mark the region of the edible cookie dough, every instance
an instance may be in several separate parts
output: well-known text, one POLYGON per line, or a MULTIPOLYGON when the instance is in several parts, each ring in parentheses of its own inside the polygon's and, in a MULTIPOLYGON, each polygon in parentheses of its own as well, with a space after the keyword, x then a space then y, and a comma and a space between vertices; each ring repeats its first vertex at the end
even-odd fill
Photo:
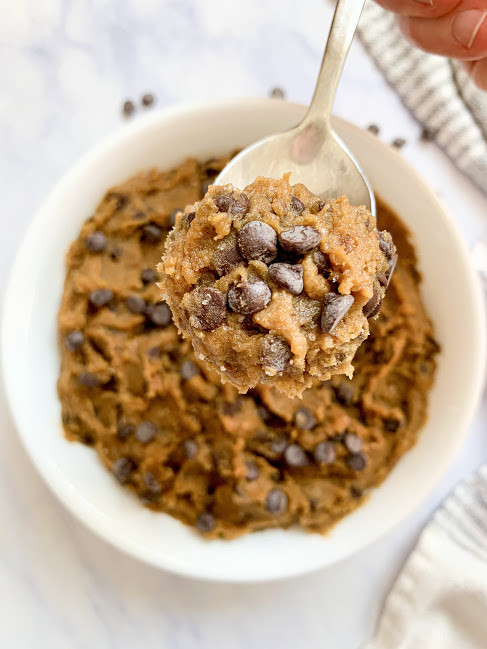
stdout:
POLYGON ((68 251, 66 281, 58 319, 61 362, 58 390, 62 406, 62 419, 67 438, 91 446, 116 480, 152 509, 167 513, 211 537, 229 538, 256 530, 297 525, 309 531, 322 532, 361 503, 369 490, 385 478, 399 458, 414 444, 426 417, 428 394, 434 378, 437 347, 432 327, 421 301, 415 255, 406 230, 388 209, 379 205, 378 224, 392 233, 400 258, 378 319, 370 321, 371 334, 357 350, 353 380, 338 375, 325 382, 315 381, 302 400, 288 398, 270 386, 261 386, 242 397, 230 383, 222 384, 217 373, 195 355, 189 341, 180 339, 167 305, 160 301, 159 278, 155 270, 163 243, 181 208, 200 199, 227 160, 223 159, 200 164, 190 159, 172 171, 147 171, 109 190, 68 251))
POLYGON ((228 186, 212 186, 203 200, 187 208, 167 238, 164 258, 160 266, 163 294, 172 311, 176 325, 183 334, 191 338, 197 357, 211 363, 224 382, 229 381, 243 393, 261 383, 268 383, 289 396, 299 395, 317 378, 325 380, 336 374, 353 375, 352 359, 369 332, 368 319, 377 316, 396 260, 395 247, 388 232, 377 232, 375 218, 363 207, 352 207, 345 197, 324 202, 300 184, 292 186, 285 175, 281 180, 258 178, 242 192, 228 186))

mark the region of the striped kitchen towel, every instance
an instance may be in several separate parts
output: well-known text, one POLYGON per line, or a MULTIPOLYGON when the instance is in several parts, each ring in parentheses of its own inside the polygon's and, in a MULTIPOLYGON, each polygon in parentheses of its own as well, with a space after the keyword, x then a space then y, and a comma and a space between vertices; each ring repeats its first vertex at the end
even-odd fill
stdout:
POLYGON ((375 638, 364 649, 485 649, 487 645, 487 466, 483 466, 472 478, 458 486, 436 513, 421 535, 419 541, 387 598, 375 638))
POLYGON ((402 35, 396 23, 394 15, 384 10, 371 0, 365 5, 358 31, 360 39, 390 84, 398 93, 409 110, 422 125, 428 138, 434 139, 445 151, 457 167, 469 177, 487 195, 487 93, 478 90, 458 62, 423 52, 413 47, 402 35))

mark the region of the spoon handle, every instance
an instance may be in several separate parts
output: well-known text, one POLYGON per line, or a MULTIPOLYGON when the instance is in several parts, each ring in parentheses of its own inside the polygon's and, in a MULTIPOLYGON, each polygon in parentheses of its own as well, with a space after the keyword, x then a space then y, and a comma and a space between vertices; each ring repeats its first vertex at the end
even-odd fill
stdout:
POLYGON ((321 66, 312 101, 305 118, 302 124, 307 124, 319 120, 324 122, 329 127, 331 111, 336 91, 343 67, 361 15, 365 0, 337 0, 336 7, 321 66))

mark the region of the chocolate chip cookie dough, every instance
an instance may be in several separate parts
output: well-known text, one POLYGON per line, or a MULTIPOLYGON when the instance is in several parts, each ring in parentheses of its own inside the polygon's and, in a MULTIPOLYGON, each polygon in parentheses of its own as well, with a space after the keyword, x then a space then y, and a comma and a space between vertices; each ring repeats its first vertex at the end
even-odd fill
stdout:
POLYGON ((258 178, 242 192, 230 186, 212 186, 202 201, 188 207, 167 239, 165 255, 159 268, 164 295, 180 331, 191 339, 198 358, 210 362, 223 381, 232 383, 243 393, 261 383, 268 383, 289 396, 299 395, 317 378, 325 380, 336 374, 353 375, 352 359, 369 332, 368 319, 377 316, 396 260, 395 247, 388 232, 377 232, 375 218, 364 207, 352 207, 345 197, 324 202, 301 185, 290 186, 287 176, 279 180, 258 178))
POLYGON ((109 191, 68 251, 65 287, 58 318, 61 362, 58 390, 62 406, 62 419, 67 438, 91 446, 115 479, 151 509, 168 513, 210 537, 230 538, 256 530, 297 525, 309 531, 322 532, 359 505, 370 490, 385 478, 399 458, 413 445, 426 418, 428 394, 434 378, 437 348, 432 327, 421 301, 415 255, 406 230, 388 209, 379 205, 378 224, 392 233, 400 258, 378 319, 370 321, 371 334, 357 350, 353 380, 337 375, 327 382, 315 381, 302 400, 290 399, 267 384, 242 395, 229 383, 222 385, 217 372, 195 355, 189 341, 180 339, 167 305, 160 301, 159 277, 155 270, 164 240, 183 206, 199 200, 227 160, 221 159, 202 164, 189 159, 175 170, 143 172, 109 191))

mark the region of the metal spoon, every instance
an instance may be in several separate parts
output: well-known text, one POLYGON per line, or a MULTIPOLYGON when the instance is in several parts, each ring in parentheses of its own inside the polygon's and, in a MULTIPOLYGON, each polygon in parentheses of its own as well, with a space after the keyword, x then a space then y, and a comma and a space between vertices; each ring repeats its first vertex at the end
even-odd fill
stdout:
POLYGON ((292 130, 265 138, 244 149, 225 167, 215 181, 217 185, 230 184, 242 189, 260 176, 279 178, 286 172, 291 172, 291 182, 302 182, 309 190, 323 198, 328 198, 347 195, 352 205, 364 205, 375 215, 375 199, 370 185, 359 165, 351 153, 334 131, 330 123, 331 110, 340 76, 364 5, 366 0, 338 0, 312 102, 302 122, 292 130))

